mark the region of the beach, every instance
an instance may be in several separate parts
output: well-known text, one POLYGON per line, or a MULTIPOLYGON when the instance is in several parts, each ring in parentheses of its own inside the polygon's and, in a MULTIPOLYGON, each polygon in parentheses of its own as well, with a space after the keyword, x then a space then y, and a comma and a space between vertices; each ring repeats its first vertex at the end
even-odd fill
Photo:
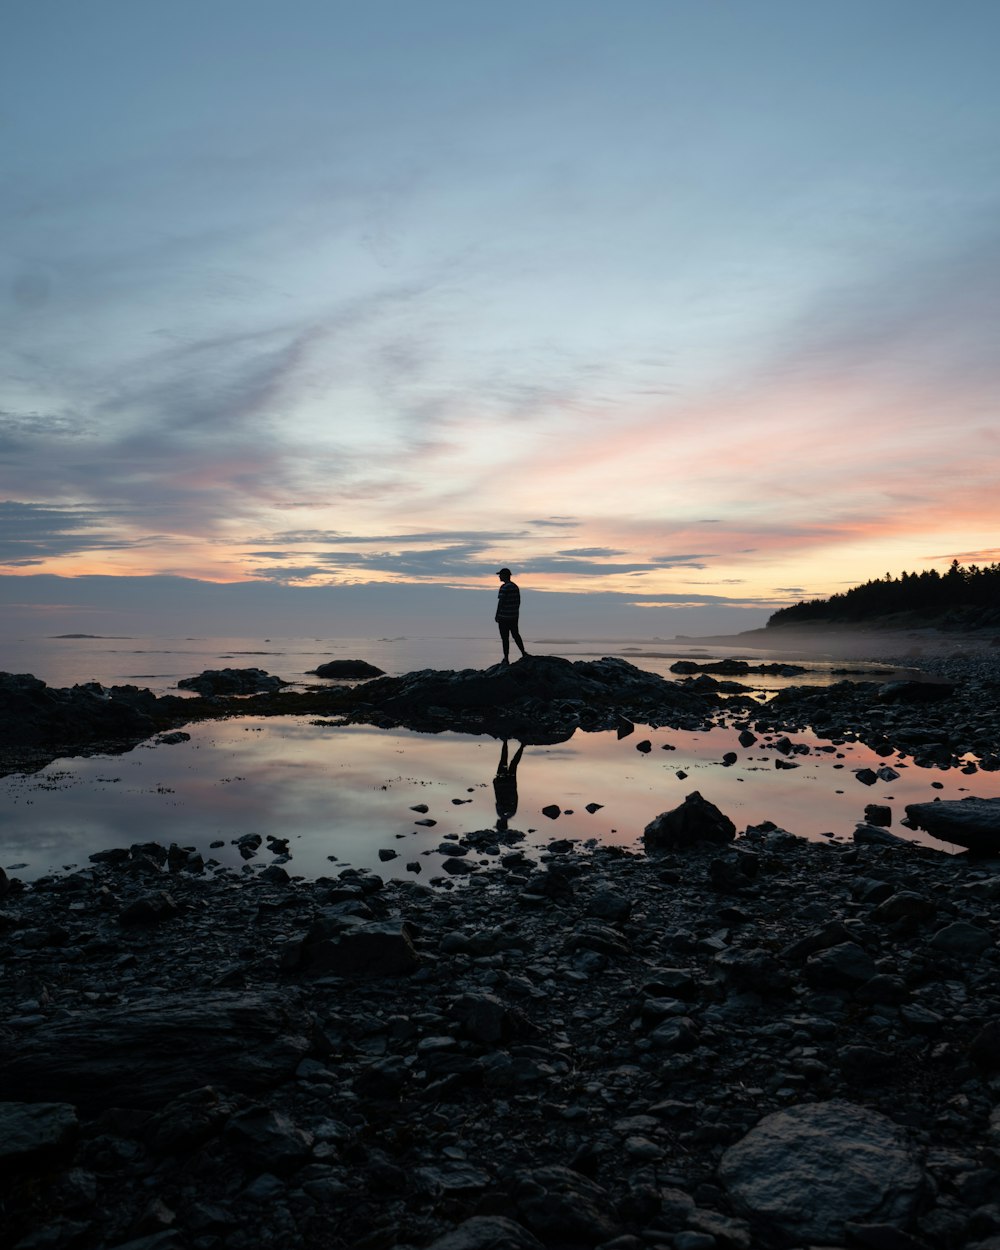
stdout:
MULTIPOLYGON (((673 776, 654 834, 632 826, 622 844, 563 835, 566 820, 462 820, 415 875, 335 863, 326 874, 298 875, 294 848, 275 835, 233 839, 243 864, 212 863, 184 839, 135 837, 73 868, 28 882, 4 874, 3 1105, 8 1151, 4 1201, 16 1244, 220 1250, 257 1246, 350 1247, 661 1247, 992 1246, 1000 1172, 995 1109, 1000 1098, 996 901, 1000 896, 1000 861, 904 829, 854 820, 811 840, 768 819, 746 824, 709 794, 711 777, 733 775, 722 759, 707 759, 695 787, 673 776)), ((636 715, 618 746, 642 767, 667 721, 746 727, 776 778, 799 776, 777 766, 836 759, 829 733, 929 778, 959 775, 972 796, 992 793, 998 652, 985 645, 926 658, 923 674, 951 684, 931 702, 887 702, 877 681, 796 686, 734 714, 698 672, 686 687, 637 670, 545 662, 522 672, 527 707, 542 727, 636 715), (630 695, 555 703, 539 712, 539 682, 582 681, 581 671, 632 683, 630 695), (637 717, 658 705, 661 731, 637 717), (961 759, 978 742, 977 768, 961 759), (924 742, 902 742, 920 724, 924 742)), ((337 719, 428 717, 405 702, 406 678, 386 678, 369 705, 348 694, 337 719)), ((455 721, 521 715, 511 695, 496 708, 452 708, 455 721)))

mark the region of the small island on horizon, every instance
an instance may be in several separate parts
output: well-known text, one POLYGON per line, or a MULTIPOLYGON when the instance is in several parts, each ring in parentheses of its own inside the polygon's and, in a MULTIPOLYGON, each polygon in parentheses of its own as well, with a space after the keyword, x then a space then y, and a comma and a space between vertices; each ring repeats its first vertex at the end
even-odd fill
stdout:
POLYGON ((63 634, 47 636, 51 640, 127 640, 129 636, 109 636, 86 633, 67 633, 63 634))

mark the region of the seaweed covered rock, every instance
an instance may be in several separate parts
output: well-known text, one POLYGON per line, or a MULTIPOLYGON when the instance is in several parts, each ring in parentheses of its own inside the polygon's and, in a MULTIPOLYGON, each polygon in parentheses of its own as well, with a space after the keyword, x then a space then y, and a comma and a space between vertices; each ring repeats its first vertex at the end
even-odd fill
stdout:
POLYGON ((204 696, 242 695, 274 692, 290 684, 282 679, 256 667, 205 670, 197 676, 178 680, 178 688, 192 690, 204 696))
POLYGON ((149 714, 157 701, 151 693, 132 686, 105 688, 95 682, 64 688, 53 688, 31 674, 0 673, 0 746, 23 747, 52 743, 70 746, 103 738, 143 738, 153 731, 154 723, 149 714))

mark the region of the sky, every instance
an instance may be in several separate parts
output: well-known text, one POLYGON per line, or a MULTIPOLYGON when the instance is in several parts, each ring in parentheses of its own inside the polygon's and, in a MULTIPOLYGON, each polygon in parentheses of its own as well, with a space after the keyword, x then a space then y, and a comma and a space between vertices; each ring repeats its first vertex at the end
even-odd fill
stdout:
POLYGON ((777 608, 894 572, 1000 560, 1000 146, 1000 7, 992 0, 505 0, 5 0, 0 15, 0 608, 16 631, 212 622, 219 629, 395 633, 411 616, 422 628, 491 629, 498 567, 510 566, 521 588, 525 637, 557 627, 654 637, 757 627, 777 608))

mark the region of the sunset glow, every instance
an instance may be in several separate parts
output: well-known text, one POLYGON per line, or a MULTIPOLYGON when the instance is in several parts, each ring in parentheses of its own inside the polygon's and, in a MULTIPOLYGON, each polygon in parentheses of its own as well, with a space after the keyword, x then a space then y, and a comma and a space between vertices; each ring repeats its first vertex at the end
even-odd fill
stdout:
MULTIPOLYGON (((500 563, 538 596, 601 596, 626 633, 758 626, 775 608, 904 569, 944 568, 953 558, 995 561, 1000 530, 997 312, 1000 175, 993 157, 1000 92, 993 62, 1000 10, 975 1, 956 11, 918 0, 814 6, 774 1, 724 7, 646 0, 619 6, 551 0, 540 5, 362 4, 106 3, 62 7, 57 38, 43 6, 16 5, 0 54, 5 93, 1 134, 8 176, 0 196, 0 591, 21 622, 52 619, 61 579, 120 579, 121 601, 141 614, 151 577, 238 587, 386 587, 402 620, 420 587, 493 592, 500 563)), ((66 586, 67 623, 86 601, 66 586)))

